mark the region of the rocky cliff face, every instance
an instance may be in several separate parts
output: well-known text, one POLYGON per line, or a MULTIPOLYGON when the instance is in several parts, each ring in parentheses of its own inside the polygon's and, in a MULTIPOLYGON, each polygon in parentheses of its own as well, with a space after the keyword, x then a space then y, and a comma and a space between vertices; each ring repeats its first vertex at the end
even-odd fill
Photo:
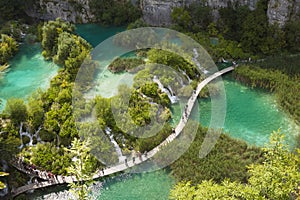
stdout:
POLYGON ((186 4, 184 0, 142 0, 141 2, 141 6, 143 14, 143 18, 145 22, 149 24, 154 26, 169 25, 171 22, 171 13, 173 8, 178 7, 182 7, 186 4))
MULTIPOLYGON (((76 23, 86 23, 95 21, 95 17, 91 13, 89 5, 89 0, 38 0, 35 5, 28 5, 27 12, 28 15, 39 19, 50 20, 56 19, 58 17, 64 20, 76 23)), ((187 6, 194 2, 201 2, 213 8, 213 12, 217 17, 217 10, 223 7, 227 7, 229 2, 232 4, 246 5, 253 10, 258 0, 140 0, 140 4, 145 22, 151 25, 156 26, 171 25, 171 13, 173 8, 187 6)), ((277 23, 282 27, 288 19, 300 13, 300 0, 269 0, 267 15, 271 24, 277 23)))
POLYGON ((255 7, 257 0, 205 0, 207 1, 199 0, 141 0, 141 6, 143 13, 143 17, 145 21, 146 22, 154 26, 167 25, 171 24, 171 18, 170 16, 173 8, 178 7, 188 6, 194 2, 204 2, 204 5, 211 6, 209 7, 213 8, 215 12, 218 8, 227 7, 229 2, 233 4, 237 3, 237 2, 241 5, 246 5, 251 9, 255 9, 255 7))
POLYGON ((270 23, 272 24, 277 23, 281 28, 285 23, 285 22, 289 20, 291 17, 295 17, 299 12, 300 8, 300 0, 270 0, 268 5, 268 9, 267 13, 269 20, 270 23))
POLYGON ((57 18, 61 18, 61 19, 75 23, 85 23, 93 21, 94 17, 91 13, 89 5, 89 0, 40 0, 39 2, 34 5, 29 5, 26 11, 29 16, 40 19, 49 20, 53 20, 57 18))
MULTIPOLYGON (((187 6, 194 2, 204 2, 204 4, 209 6, 213 9, 213 13, 216 15, 218 9, 223 7, 227 7, 229 2, 233 5, 237 3, 240 5, 244 5, 248 6, 251 10, 255 9, 258 0, 205 0, 207 1, 199 0, 141 0, 141 6, 143 13, 143 17, 146 22, 154 26, 167 25, 171 24, 171 18, 170 16, 173 8, 178 7, 187 6)), ((277 23, 282 27, 288 19, 292 16, 297 14, 300 10, 300 0, 270 0, 269 3, 267 12, 270 23, 277 23)))

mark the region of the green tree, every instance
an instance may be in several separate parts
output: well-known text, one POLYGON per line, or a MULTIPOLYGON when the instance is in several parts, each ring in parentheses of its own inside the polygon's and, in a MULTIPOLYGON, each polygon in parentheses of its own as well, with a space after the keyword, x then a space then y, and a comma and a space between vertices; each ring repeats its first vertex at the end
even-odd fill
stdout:
POLYGON ((128 23, 136 21, 141 15, 141 10, 137 7, 139 6, 134 6, 131 2, 131 1, 126 0, 118 1, 96 0, 91 0, 90 2, 89 0, 89 5, 93 14, 95 15, 98 22, 108 25, 108 24, 121 25, 128 24, 128 23))
POLYGON ((75 28, 74 26, 67 22, 65 22, 58 18, 54 21, 50 21, 44 24, 43 28, 42 29, 42 45, 43 51, 42 53, 45 58, 48 59, 52 58, 56 53, 57 52, 58 38, 61 33, 66 32, 73 32, 75 28))
POLYGON ((273 132, 270 138, 270 143, 268 147, 264 148, 265 152, 265 162, 260 165, 249 165, 249 171, 250 177, 248 181, 250 185, 260 192, 260 195, 268 199, 289 199, 296 195, 298 188, 300 185, 300 155, 299 157, 300 150, 295 154, 290 152, 289 149, 284 140, 284 135, 278 132, 273 132))
POLYGON ((25 122, 27 118, 28 114, 27 108, 24 102, 24 100, 20 99, 12 98, 8 100, 6 106, 4 110, 4 113, 8 114, 9 117, 12 121, 14 125, 18 125, 22 122, 25 122))
MULTIPOLYGON (((2 182, 0 180, 0 190, 4 189, 5 187, 6 189, 6 185, 2 182)), ((0 177, 3 176, 8 176, 9 174, 4 172, 0 172, 0 177)))
POLYGON ((209 24, 213 21, 212 10, 213 9, 208 6, 205 6, 200 3, 194 2, 196 3, 192 3, 187 9, 191 18, 191 28, 193 32, 204 31, 206 31, 209 24))
POLYGON ((74 156, 72 160, 73 161, 70 167, 69 166, 67 170, 69 174, 70 175, 74 175, 78 181, 68 184, 71 188, 71 192, 78 198, 76 199, 84 200, 89 199, 89 186, 93 183, 92 176, 93 178, 93 173, 91 173, 88 165, 90 161, 91 157, 90 153, 90 146, 89 148, 90 143, 89 140, 84 140, 82 141, 76 138, 72 141, 72 145, 71 149, 66 149, 66 151, 68 151, 74 156))
POLYGON ((36 130, 40 127, 42 126, 44 118, 44 112, 43 103, 41 99, 41 93, 36 93, 38 94, 33 95, 29 98, 28 105, 28 119, 27 121, 30 126, 31 129, 36 130))
POLYGON ((299 51, 300 49, 300 28, 299 30, 300 24, 300 20, 298 19, 294 20, 292 20, 286 23, 284 29, 287 45, 288 50, 293 51, 299 51))
POLYGON ((5 21, 13 19, 17 17, 23 16, 25 15, 23 10, 24 6, 24 4, 22 0, 0 0, 0 23, 1 21, 1 20, 5 20, 5 21))
POLYGON ((191 24, 191 19, 192 19, 188 11, 183 8, 179 7, 173 9, 171 15, 173 23, 176 23, 178 26, 183 28, 183 30, 189 29, 189 28, 191 24))
POLYGON ((266 199, 278 199, 282 200, 295 199, 299 197, 300 177, 300 173, 299 169, 300 163, 300 150, 295 154, 289 151, 288 147, 284 142, 284 136, 278 132, 273 132, 270 138, 270 143, 268 147, 264 148, 265 153, 264 156, 264 162, 261 164, 254 164, 250 165, 248 170, 250 177, 247 184, 243 184, 238 182, 231 182, 225 179, 221 184, 217 184, 210 180, 206 180, 196 186, 192 186, 190 182, 184 183, 184 182, 177 184, 170 194, 170 199, 238 199, 244 199, 248 200, 257 199, 261 200, 266 199))
POLYGON ((12 38, 7 35, 3 34, 1 34, 0 51, 0 65, 5 63, 16 53, 18 49, 18 45, 15 39, 12 38))

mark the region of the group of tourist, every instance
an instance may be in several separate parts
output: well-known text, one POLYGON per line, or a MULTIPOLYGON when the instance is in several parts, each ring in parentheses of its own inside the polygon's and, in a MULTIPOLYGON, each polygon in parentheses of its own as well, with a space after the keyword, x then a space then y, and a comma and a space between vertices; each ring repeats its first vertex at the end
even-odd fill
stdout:
MULTIPOLYGON (((140 160, 140 161, 144 160, 142 159, 142 155, 144 155, 146 158, 147 156, 147 151, 144 152, 144 154, 140 153, 142 152, 138 151, 136 152, 134 149, 132 152, 132 158, 133 164, 135 164, 135 160, 137 156, 140 160)), ((124 162, 125 160, 125 165, 128 165, 128 161, 126 157, 125 159, 124 162)))
MULTIPOLYGON (((28 173, 33 174, 40 178, 51 181, 52 182, 58 181, 58 176, 53 174, 52 172, 46 171, 41 171, 33 164, 28 164, 22 159, 24 158, 18 158, 17 163, 19 167, 25 171, 30 172, 28 173)), ((63 182, 65 182, 65 177, 63 176, 61 176, 63 182)))

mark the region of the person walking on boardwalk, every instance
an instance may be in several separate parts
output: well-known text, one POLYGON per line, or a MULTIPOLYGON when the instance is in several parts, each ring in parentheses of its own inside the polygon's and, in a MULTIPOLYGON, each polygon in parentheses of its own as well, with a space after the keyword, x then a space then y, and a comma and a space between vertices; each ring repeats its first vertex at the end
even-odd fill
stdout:
POLYGON ((140 160, 142 161, 142 153, 141 155, 140 151, 138 151, 137 154, 140 160))
POLYGON ((132 156, 133 164, 135 164, 136 151, 133 149, 132 152, 132 156))

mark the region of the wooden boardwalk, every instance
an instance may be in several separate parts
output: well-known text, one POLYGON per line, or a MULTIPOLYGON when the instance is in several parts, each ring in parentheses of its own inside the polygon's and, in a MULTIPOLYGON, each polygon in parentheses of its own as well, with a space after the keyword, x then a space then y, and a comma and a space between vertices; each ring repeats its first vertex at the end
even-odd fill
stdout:
MULTIPOLYGON (((153 157, 161 148, 174 140, 182 131, 185 126, 194 105, 201 90, 210 82, 216 78, 230 71, 234 70, 234 66, 231 66, 215 73, 204 80, 198 84, 197 88, 189 99, 187 105, 180 121, 176 127, 174 132, 166 138, 163 142, 147 153, 147 155, 143 155, 139 158, 136 158, 134 163, 133 160, 126 161, 127 163, 124 162, 112 167, 105 169, 102 171, 98 171, 93 177, 93 179, 97 179, 106 176, 119 172, 124 171, 127 169, 139 164, 153 157)), ((14 167, 23 172, 31 175, 37 177, 43 181, 38 182, 26 185, 12 190, 11 193, 13 197, 14 197, 29 190, 37 189, 55 185, 62 184, 66 184, 78 181, 75 176, 67 176, 55 175, 49 179, 47 172, 39 171, 31 172, 27 170, 20 163, 16 162, 12 163, 14 167)))

